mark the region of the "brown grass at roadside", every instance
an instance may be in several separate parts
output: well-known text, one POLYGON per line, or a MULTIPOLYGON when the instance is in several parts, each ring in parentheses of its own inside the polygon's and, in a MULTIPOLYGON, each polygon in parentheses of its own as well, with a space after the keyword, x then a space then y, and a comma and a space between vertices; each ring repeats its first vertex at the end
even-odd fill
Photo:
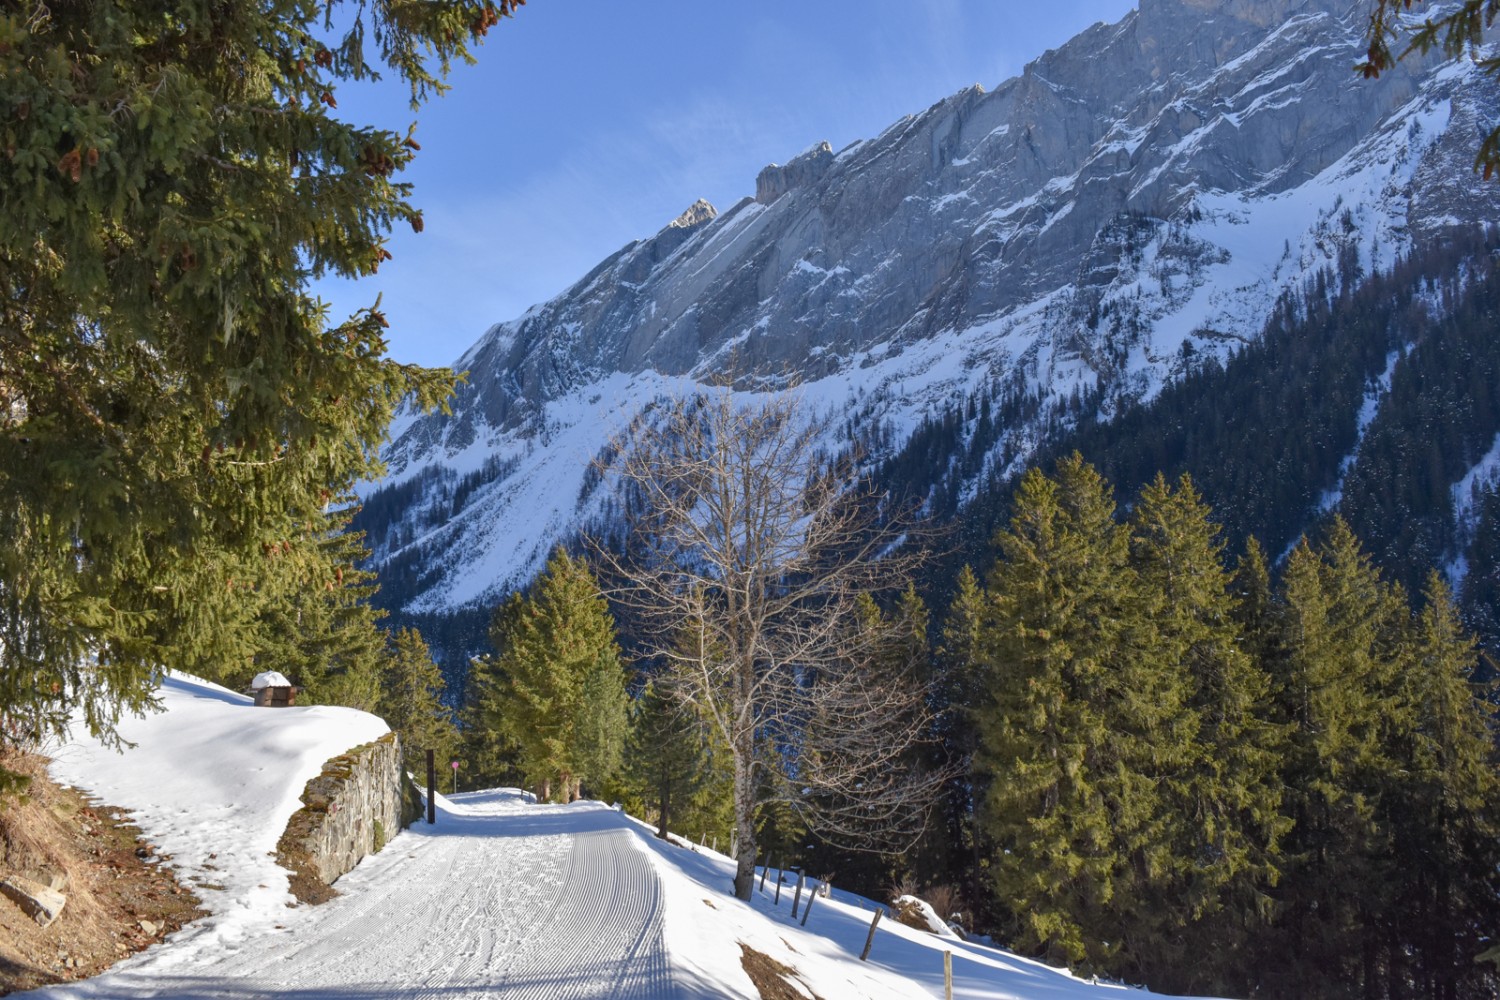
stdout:
POLYGON ((116 808, 93 803, 77 790, 58 786, 48 778, 43 757, 8 755, 2 765, 33 778, 26 792, 0 801, 0 878, 15 874, 45 885, 60 876, 67 902, 58 919, 43 929, 9 900, 0 896, 0 994, 94 976, 127 955, 143 949, 202 914, 198 898, 178 883, 167 866, 145 861, 155 850, 116 808))

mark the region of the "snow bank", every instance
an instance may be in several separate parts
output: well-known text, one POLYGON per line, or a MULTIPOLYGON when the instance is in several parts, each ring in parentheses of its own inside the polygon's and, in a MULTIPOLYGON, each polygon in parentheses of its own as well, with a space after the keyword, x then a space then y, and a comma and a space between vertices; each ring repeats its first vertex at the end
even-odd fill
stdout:
POLYGON ((170 673, 158 691, 164 712, 122 721, 118 732, 134 746, 119 754, 87 738, 65 745, 53 756, 52 777, 109 804, 128 810, 148 839, 196 889, 210 915, 174 934, 171 949, 152 948, 116 968, 126 968, 150 956, 185 965, 273 926, 294 900, 288 891, 288 872, 274 863, 275 846, 291 815, 300 807, 299 796, 307 780, 320 773, 324 761, 390 731, 381 719, 360 711, 330 706, 256 708, 250 698, 188 675, 170 673))

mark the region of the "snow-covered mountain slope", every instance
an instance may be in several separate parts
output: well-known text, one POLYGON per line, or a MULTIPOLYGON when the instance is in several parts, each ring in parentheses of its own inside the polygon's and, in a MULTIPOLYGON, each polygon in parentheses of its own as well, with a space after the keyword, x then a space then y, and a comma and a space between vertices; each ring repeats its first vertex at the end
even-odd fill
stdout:
POLYGON ((550 547, 608 508, 590 464, 657 399, 726 378, 747 394, 790 386, 883 450, 897 449, 932 409, 981 392, 1039 397, 1034 417, 1003 429, 993 454, 1020 461, 1036 447, 1052 409, 1081 389, 1098 393, 1101 416, 1153 395, 1192 359, 1223 355, 1258 335, 1278 298, 1324 268, 1350 281, 1454 230, 1500 218, 1500 189, 1473 179, 1472 152, 1500 106, 1500 89, 1468 64, 1412 63, 1371 82, 1351 71, 1363 55, 1367 5, 1359 0, 1148 0, 1116 25, 1096 25, 991 92, 971 88, 839 152, 821 143, 758 176, 755 195, 719 214, 701 201, 653 237, 627 245, 560 296, 488 331, 456 364, 471 373, 451 416, 406 417, 393 429, 389 482, 368 492, 365 520, 388 601, 415 612, 484 603, 531 577, 550 547))
POLYGON ((322 906, 288 907, 287 874, 267 856, 309 776, 328 758, 385 731, 382 722, 364 713, 335 708, 251 709, 241 695, 176 674, 161 690, 165 711, 121 726, 136 746, 119 755, 80 742, 63 749, 52 768, 55 776, 130 810, 144 832, 185 873, 221 887, 201 890, 211 914, 99 977, 25 994, 37 998, 236 1000, 281 996, 313 1000, 375 996, 565 998, 690 998, 759 996, 742 965, 742 944, 776 960, 816 996, 887 999, 942 995, 942 951, 952 951, 957 997, 1099 1000, 1122 995, 1118 986, 1097 985, 1002 951, 881 922, 868 962, 858 959, 873 912, 869 901, 838 892, 816 901, 805 925, 791 917, 792 886, 776 896, 774 879, 746 905, 727 895, 733 867, 727 856, 658 841, 645 825, 597 802, 548 807, 513 789, 440 797, 437 823, 405 830, 338 882, 339 896, 322 906))

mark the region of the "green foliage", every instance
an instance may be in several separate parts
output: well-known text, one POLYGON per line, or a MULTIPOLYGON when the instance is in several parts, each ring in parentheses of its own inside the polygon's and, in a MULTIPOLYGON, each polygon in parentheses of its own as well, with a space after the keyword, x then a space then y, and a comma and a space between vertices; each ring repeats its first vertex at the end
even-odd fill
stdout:
POLYGON ((502 679, 492 670, 490 657, 474 657, 466 674, 459 719, 459 748, 457 752, 462 759, 466 776, 480 787, 520 786, 526 781, 519 768, 516 750, 489 721, 499 697, 499 687, 502 679))
POLYGON ((1429 573, 1423 610, 1414 615, 1401 588, 1383 580, 1347 523, 1335 517, 1318 546, 1303 542, 1291 552, 1275 588, 1260 547, 1252 542, 1232 575, 1209 510, 1185 475, 1173 486, 1160 475, 1141 491, 1125 526, 1118 524, 1106 483, 1075 455, 1051 479, 1034 470, 1023 479, 985 602, 972 580, 960 581, 947 643, 983 670, 976 764, 983 791, 979 821, 988 870, 1018 942, 1048 956, 1173 991, 1327 997, 1491 996, 1500 978, 1479 960, 1500 917, 1500 788, 1490 706, 1473 682, 1477 653, 1440 578, 1429 573))
POLYGON ((255 613, 248 630, 257 642, 248 665, 227 664, 216 673, 212 661, 198 663, 195 670, 238 689, 244 687, 255 672, 277 669, 302 688, 301 703, 342 705, 376 713, 379 707, 381 675, 386 659, 387 635, 380 625, 383 614, 370 603, 377 588, 373 574, 357 567, 368 554, 361 535, 347 530, 348 513, 329 515, 323 533, 300 541, 271 558, 280 565, 278 576, 242 598, 242 608, 255 613))
POLYGON ((1128 562, 1128 536, 1113 519, 1114 504, 1106 483, 1076 457, 1061 463, 1055 480, 1034 469, 1020 482, 1010 529, 998 538, 1002 556, 989 581, 994 607, 983 662, 987 693, 977 718, 980 746, 975 762, 988 786, 982 808, 987 836, 996 848, 990 862, 997 893, 1016 916, 1021 942, 1058 961, 1107 968, 1121 938, 1102 935, 1101 917, 1116 898, 1117 880, 1128 879, 1125 844, 1146 833, 1157 810, 1153 784, 1132 767, 1136 749, 1128 731, 1111 727, 1110 707, 1121 695, 1138 702, 1148 691, 1130 691, 1122 685, 1120 648, 1130 640, 1134 578, 1128 562))
POLYGON ((625 743, 629 730, 629 713, 624 674, 616 646, 599 652, 587 666, 581 682, 574 732, 573 769, 594 791, 618 775, 622 766, 625 743))
POLYGON ((1424 607, 1408 628, 1406 659, 1400 678, 1400 699, 1409 706, 1413 725, 1395 744, 1403 780, 1389 807, 1396 827, 1391 847, 1400 876, 1395 899, 1382 922, 1388 935, 1406 946, 1389 948, 1384 958, 1398 980, 1409 982, 1425 995, 1491 996, 1500 982, 1495 969, 1476 965, 1500 923, 1500 787, 1491 701, 1474 697, 1474 639, 1465 632, 1445 584, 1432 572, 1424 590, 1424 607))
POLYGON ((380 677, 379 696, 376 710, 400 737, 403 750, 404 768, 426 783, 426 751, 432 750, 439 765, 445 765, 458 747, 459 737, 449 709, 443 702, 444 680, 420 633, 413 629, 402 629, 397 631, 389 640, 380 677))
POLYGON ((971 913, 991 921, 995 917, 993 895, 981 869, 981 833, 977 821, 977 805, 985 797, 973 764, 978 748, 977 711, 984 702, 981 670, 990 604, 989 598, 968 564, 960 570, 934 659, 937 672, 935 687, 937 731, 943 764, 952 770, 938 807, 939 828, 943 831, 946 870, 927 873, 930 883, 961 884, 964 898, 971 913))
POLYGON ((1283 589, 1284 624, 1276 706, 1294 726, 1283 770, 1293 828, 1286 842, 1286 877, 1278 893, 1278 922, 1265 951, 1282 957, 1264 976, 1271 991, 1351 998, 1405 991, 1423 996, 1492 996, 1498 980, 1474 960, 1496 922, 1497 776, 1488 707, 1467 683, 1475 665, 1472 641, 1464 635, 1444 586, 1430 577, 1425 610, 1414 618, 1399 587, 1384 583, 1346 524, 1336 520, 1317 550, 1304 543, 1289 557, 1283 589))
POLYGON ((240 601, 280 576, 273 555, 320 531, 324 509, 353 484, 378 473, 377 451, 395 407, 405 398, 431 408, 451 391, 452 373, 397 364, 385 359, 384 320, 375 307, 334 322, 307 290, 312 277, 368 275, 388 256, 384 238, 395 222, 422 223, 397 175, 416 149, 409 136, 337 120, 329 115, 338 82, 372 76, 381 62, 409 84, 414 105, 441 88, 437 77, 510 8, 509 0, 373 0, 348 19, 337 2, 102 2, 10 5, 0 12, 0 218, 0 538, 0 709, 7 742, 34 740, 64 731, 69 713, 80 712, 92 733, 109 739, 120 713, 147 710, 160 664, 240 663, 255 644, 240 601))
POLYGON ((526 780, 550 792, 555 778, 557 791, 565 800, 575 792, 578 782, 605 782, 618 769, 625 732, 625 695, 613 620, 595 579, 586 565, 559 548, 527 595, 516 593, 496 610, 491 631, 496 655, 474 660, 474 670, 483 675, 480 721, 517 750, 517 762, 526 780))
POLYGON ((655 680, 649 680, 632 703, 626 758, 626 782, 648 816, 654 816, 660 838, 673 830, 694 840, 706 834, 718 836, 726 844, 732 827, 732 773, 725 748, 713 744, 713 731, 689 704, 682 702, 655 680))
POLYGON ((1180 747, 1180 755, 1159 772, 1160 833, 1168 848, 1140 878, 1141 887, 1132 897, 1131 935, 1140 956, 1131 971, 1172 992, 1208 989, 1223 985, 1246 962, 1244 925, 1266 922, 1271 907, 1265 890, 1277 881, 1277 841, 1290 825, 1280 813, 1279 751, 1282 731, 1262 717, 1269 691, 1268 675, 1247 654, 1235 616, 1231 577, 1223 563, 1223 545, 1210 511, 1184 473, 1173 489, 1160 474, 1142 490, 1130 517, 1131 558, 1151 632, 1142 652, 1144 671, 1162 676, 1151 689, 1161 698, 1170 690, 1181 699, 1146 732, 1148 743, 1180 747))

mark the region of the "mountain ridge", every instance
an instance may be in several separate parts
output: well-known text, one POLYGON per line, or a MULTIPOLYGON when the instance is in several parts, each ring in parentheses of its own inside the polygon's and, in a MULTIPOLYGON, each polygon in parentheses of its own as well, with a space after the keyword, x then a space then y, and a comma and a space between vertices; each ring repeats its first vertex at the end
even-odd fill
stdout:
POLYGON ((403 419, 386 454, 393 477, 366 497, 381 513, 364 519, 390 602, 415 612, 486 602, 526 581, 550 548, 608 510, 607 486, 588 467, 658 399, 728 378, 740 392, 776 391, 796 382, 813 405, 843 414, 893 453, 936 408, 1002 386, 1042 401, 1030 421, 1003 430, 990 461, 1022 462, 1045 437, 1046 415, 1082 389, 1096 396, 1103 419, 1145 400, 1204 356, 1224 358, 1259 336, 1279 297, 1325 267, 1347 282, 1389 267, 1405 252, 1500 215, 1493 190, 1473 191, 1468 160, 1497 89, 1464 64, 1414 63, 1366 84, 1351 69, 1364 50, 1362 8, 1355 0, 1147 0, 1117 24, 1093 26, 990 91, 969 87, 836 152, 825 142, 759 172, 754 193, 721 213, 701 201, 651 237, 625 245, 559 296, 487 331, 458 362, 472 374, 451 415, 403 419))

